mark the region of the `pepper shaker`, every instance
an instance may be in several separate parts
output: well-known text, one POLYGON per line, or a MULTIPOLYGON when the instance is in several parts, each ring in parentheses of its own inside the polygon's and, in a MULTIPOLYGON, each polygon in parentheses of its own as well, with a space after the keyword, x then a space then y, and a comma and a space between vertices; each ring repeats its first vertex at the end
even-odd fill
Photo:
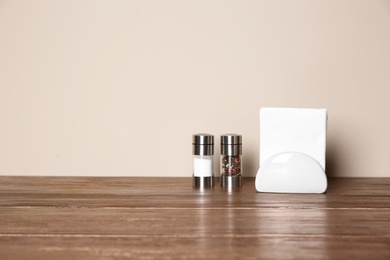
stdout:
POLYGON ((193 143, 193 165, 194 169, 193 174, 193 186, 202 188, 214 186, 213 165, 214 143, 214 136, 210 134, 194 134, 192 139, 193 143))
POLYGON ((242 183, 242 136, 237 134, 225 134, 221 136, 221 186, 230 188, 235 187, 241 187, 242 183))

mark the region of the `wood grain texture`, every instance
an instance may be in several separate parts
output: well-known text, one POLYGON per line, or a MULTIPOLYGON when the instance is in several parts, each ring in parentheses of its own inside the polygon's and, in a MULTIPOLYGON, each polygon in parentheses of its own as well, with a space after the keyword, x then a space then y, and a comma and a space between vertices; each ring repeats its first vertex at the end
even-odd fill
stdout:
POLYGON ((0 177, 0 259, 52 258, 61 259, 77 258, 90 259, 130 258, 137 259, 336 259, 358 258, 390 259, 390 179, 382 178, 330 178, 328 191, 324 194, 272 194, 256 193, 254 186, 254 178, 246 178, 242 188, 229 192, 218 186, 210 189, 202 190, 191 188, 191 178, 107 178, 85 177, 0 177))

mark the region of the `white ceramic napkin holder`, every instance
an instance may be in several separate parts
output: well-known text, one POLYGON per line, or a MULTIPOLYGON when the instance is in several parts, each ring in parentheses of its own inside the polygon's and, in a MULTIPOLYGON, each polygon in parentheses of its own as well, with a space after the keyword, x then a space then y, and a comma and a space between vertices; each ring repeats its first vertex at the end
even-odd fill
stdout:
POLYGON ((327 113, 326 109, 283 108, 262 108, 260 111, 260 167, 257 173, 255 184, 257 192, 294 193, 324 193, 327 188, 327 180, 325 172, 327 113))

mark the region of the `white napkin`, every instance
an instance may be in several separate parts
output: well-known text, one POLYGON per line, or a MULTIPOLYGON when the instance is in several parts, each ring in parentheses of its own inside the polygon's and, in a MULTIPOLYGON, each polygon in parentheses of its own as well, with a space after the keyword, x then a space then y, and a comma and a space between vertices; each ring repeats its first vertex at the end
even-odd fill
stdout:
POLYGON ((286 108, 260 108, 260 168, 264 161, 273 155, 283 152, 299 152, 304 153, 314 158, 322 167, 325 172, 326 140, 327 116, 326 109, 287 108, 286 108))

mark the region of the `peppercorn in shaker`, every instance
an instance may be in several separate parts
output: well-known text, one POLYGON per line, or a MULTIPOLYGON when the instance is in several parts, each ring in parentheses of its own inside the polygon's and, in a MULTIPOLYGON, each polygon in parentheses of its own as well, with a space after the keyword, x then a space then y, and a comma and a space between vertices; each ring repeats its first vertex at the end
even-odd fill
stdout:
POLYGON ((214 152, 214 136, 209 134, 193 134, 193 164, 194 168, 193 177, 193 186, 196 187, 201 187, 201 188, 214 186, 213 163, 212 159, 214 152))
POLYGON ((221 186, 226 187, 240 187, 242 184, 242 136, 237 134, 226 134, 221 136, 221 186))

